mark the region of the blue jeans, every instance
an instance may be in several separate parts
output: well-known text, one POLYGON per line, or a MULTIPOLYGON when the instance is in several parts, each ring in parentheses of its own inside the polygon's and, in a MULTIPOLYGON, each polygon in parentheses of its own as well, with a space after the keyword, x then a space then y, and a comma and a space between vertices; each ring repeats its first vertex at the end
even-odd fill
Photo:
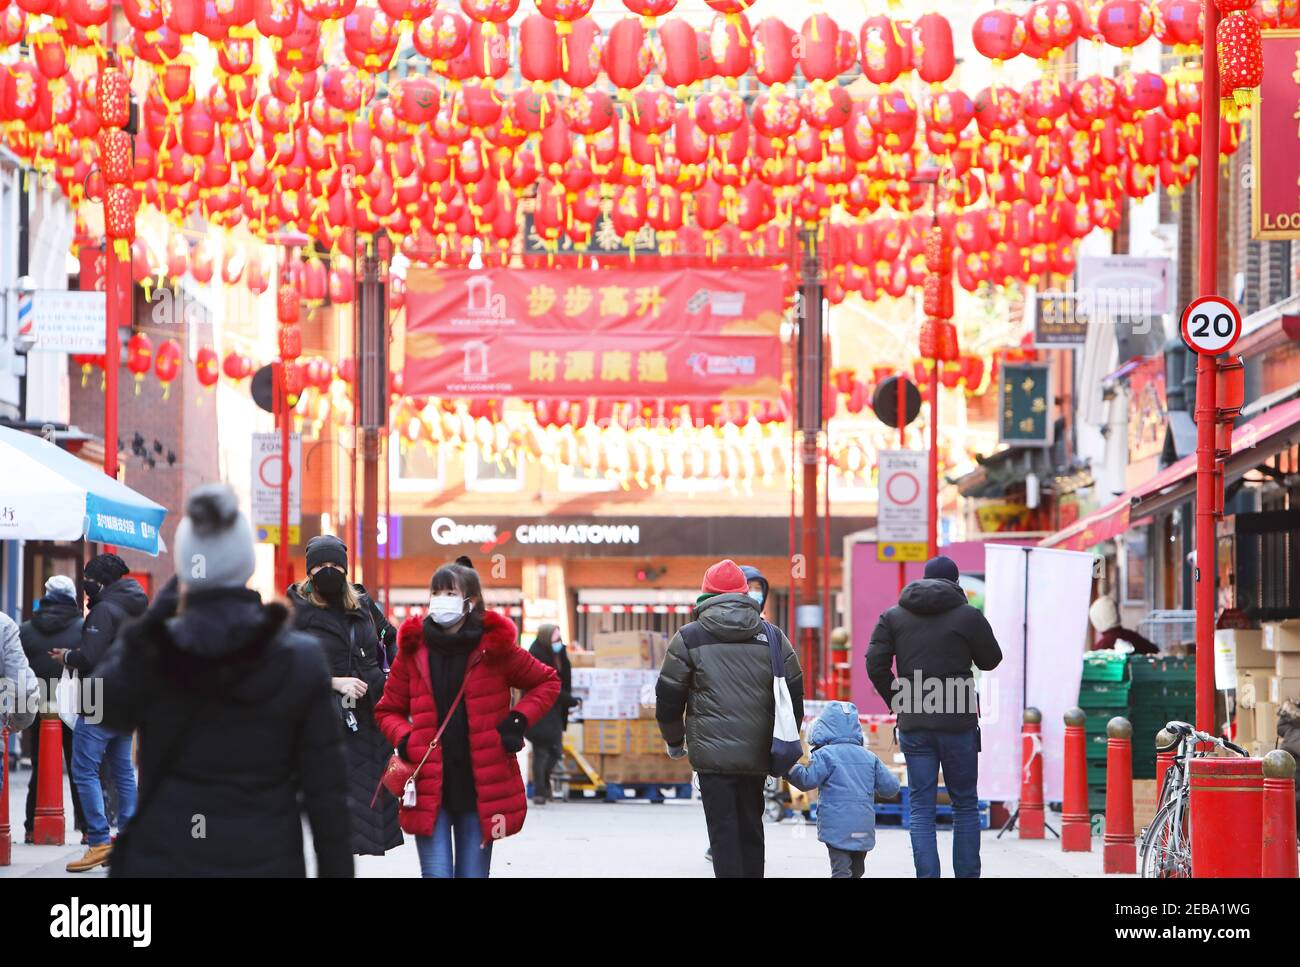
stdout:
POLYGON ((105 812, 103 792, 100 782, 100 765, 106 758, 117 793, 118 829, 123 828, 135 812, 137 796, 136 779, 131 759, 132 735, 114 732, 80 718, 73 734, 73 750, 71 766, 71 777, 80 798, 86 821, 87 843, 92 846, 110 843, 110 829, 105 812))
POLYGON ((481 825, 477 812, 473 811, 455 814, 441 808, 431 836, 415 836, 422 876, 426 878, 489 878, 492 844, 482 845, 481 825))
POLYGON ((941 767, 953 812, 953 864, 955 877, 977 879, 980 875, 980 833, 977 800, 978 755, 977 730, 973 729, 951 732, 927 729, 899 730, 900 747, 905 757, 908 775, 910 810, 910 837, 917 878, 936 878, 941 876, 936 834, 936 799, 938 775, 941 767))

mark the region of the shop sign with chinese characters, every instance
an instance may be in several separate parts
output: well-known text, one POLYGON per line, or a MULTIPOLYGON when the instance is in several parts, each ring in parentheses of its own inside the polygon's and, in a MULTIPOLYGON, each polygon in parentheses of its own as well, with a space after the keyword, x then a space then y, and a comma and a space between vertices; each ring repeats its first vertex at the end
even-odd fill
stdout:
POLYGON ((685 399, 773 398, 780 392, 782 355, 779 333, 785 305, 781 275, 773 271, 682 270, 670 272, 609 270, 517 270, 484 272, 415 270, 409 272, 404 376, 406 392, 437 397, 605 398, 610 399, 659 398, 685 399))
POLYGON ((1300 30, 1265 30, 1263 34, 1263 77, 1252 124, 1251 213, 1253 238, 1275 240, 1300 238, 1300 152, 1296 149, 1300 136, 1300 30))
POLYGON ((999 437, 1001 442, 1022 446, 1046 446, 1051 444, 1051 367, 1047 364, 1003 365, 999 382, 999 437))

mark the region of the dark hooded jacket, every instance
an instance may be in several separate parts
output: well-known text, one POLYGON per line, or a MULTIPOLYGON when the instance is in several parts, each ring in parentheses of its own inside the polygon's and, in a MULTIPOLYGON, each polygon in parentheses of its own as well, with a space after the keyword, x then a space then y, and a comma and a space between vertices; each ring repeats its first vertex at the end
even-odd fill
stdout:
POLYGON ((189 592, 179 616, 165 620, 157 610, 130 626, 99 665, 104 684, 104 725, 121 731, 139 730, 140 806, 126 833, 125 848, 114 853, 110 875, 187 875, 304 876, 302 813, 309 818, 320 875, 347 876, 353 872, 340 719, 322 651, 312 637, 290 630, 287 610, 278 603, 264 605, 255 591, 229 588, 189 592))
POLYGON ((340 694, 333 693, 336 719, 342 724, 351 710, 357 729, 345 726, 343 736, 347 767, 347 794, 352 826, 352 851, 359 855, 380 855, 403 844, 396 799, 384 792, 370 805, 393 749, 380 732, 374 720, 374 710, 383 695, 386 676, 380 664, 380 632, 373 614, 377 610, 362 592, 359 607, 349 611, 315 606, 293 587, 286 593, 294 609, 294 627, 317 638, 333 677, 355 677, 367 683, 367 693, 361 700, 346 707, 340 694))
MULTIPOLYGON (((700 773, 763 775, 768 774, 775 713, 771 659, 768 641, 757 637, 764 632, 757 604, 745 593, 713 595, 700 602, 695 609, 696 620, 677 631, 669 645, 656 687, 656 715, 662 735, 668 746, 679 746, 685 741, 692 767, 700 773)), ((785 675, 797 722, 803 719, 802 673, 795 652, 781 631, 772 626, 780 636, 785 675)))
POLYGON ((983 671, 995 669, 1003 656, 989 624, 980 611, 968 603, 965 592, 956 582, 934 578, 915 581, 903 588, 897 605, 883 612, 871 636, 866 658, 866 668, 870 681, 898 717, 898 729, 933 729, 943 731, 959 731, 975 727, 978 721, 972 665, 983 671))
POLYGON ((561 743, 568 724, 570 710, 578 704, 572 693, 572 679, 571 664, 566 648, 556 653, 549 642, 544 642, 540 633, 529 649, 530 655, 542 663, 556 669, 560 682, 560 696, 543 717, 525 733, 525 738, 534 743, 544 745, 555 745, 561 743))
POLYGON ((143 615, 149 603, 148 598, 140 584, 134 578, 124 577, 104 587, 90 609, 82 627, 80 645, 68 653, 65 660, 69 667, 79 672, 82 678, 97 677, 96 667, 127 623, 143 615))
POLYGON ((63 665, 48 654, 53 649, 77 649, 81 642, 83 618, 81 606, 73 599, 63 595, 47 595, 40 600, 40 606, 31 619, 21 625, 20 632, 22 647, 33 673, 44 682, 57 681, 62 677, 63 665))

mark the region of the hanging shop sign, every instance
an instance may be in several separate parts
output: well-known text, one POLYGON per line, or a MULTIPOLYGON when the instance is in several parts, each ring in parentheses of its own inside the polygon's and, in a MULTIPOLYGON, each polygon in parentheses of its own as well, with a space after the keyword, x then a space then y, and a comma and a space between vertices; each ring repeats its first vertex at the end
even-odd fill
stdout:
POLYGON ((547 254, 555 252, 572 255, 581 253, 604 258, 615 257, 628 257, 631 251, 639 258, 646 256, 659 257, 659 245, 654 230, 648 225, 644 225, 634 234, 630 245, 616 229, 609 213, 601 213, 593 223, 590 242, 584 249, 577 249, 572 238, 566 233, 553 243, 548 242, 537 232, 533 213, 524 213, 524 252, 528 254, 547 254))
POLYGON ((1164 359, 1158 355, 1143 360, 1128 376, 1128 451, 1130 464, 1158 454, 1162 449, 1166 432, 1167 410, 1164 359))
POLYGON ((1084 256, 1079 259, 1075 289, 1081 311, 1094 321, 1110 323, 1121 320, 1152 320, 1173 310, 1173 261, 1167 258, 1120 255, 1084 256))
POLYGON ((1061 348, 1069 346, 1082 346, 1086 340, 1089 321, 1085 301, 1079 293, 1053 292, 1035 293, 1034 304, 1034 346, 1061 348))
POLYGON ((1263 74, 1251 126, 1251 203, 1252 237, 1257 240, 1280 240, 1300 238, 1300 152, 1296 148, 1300 132, 1296 117, 1300 112, 1300 30, 1269 30, 1262 34, 1263 74), (1270 161, 1266 167, 1260 162, 1265 156, 1270 161))
POLYGON ((999 438, 1001 442, 1022 446, 1048 446, 1051 442, 1051 368, 1049 364, 1024 364, 1020 365, 1004 365, 1001 371, 999 385, 999 438))
POLYGON ((23 295, 30 295, 30 312, 25 316, 21 303, 19 308, 20 333, 34 340, 33 348, 41 351, 102 355, 106 345, 106 297, 103 291, 53 290, 37 290, 23 295))
POLYGON ((404 385, 407 393, 440 397, 609 398, 621 400, 640 397, 682 399, 775 398, 781 386, 782 358, 779 330, 785 308, 780 277, 772 271, 685 270, 676 272, 519 270, 481 272, 414 270, 408 274, 404 385))

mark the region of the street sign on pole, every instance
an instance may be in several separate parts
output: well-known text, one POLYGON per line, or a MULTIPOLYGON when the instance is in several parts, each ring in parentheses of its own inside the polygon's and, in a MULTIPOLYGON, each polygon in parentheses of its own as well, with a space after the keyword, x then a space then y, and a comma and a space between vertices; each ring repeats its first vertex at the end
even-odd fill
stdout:
POLYGON ((1229 300, 1215 294, 1194 299, 1184 311, 1181 323, 1182 338, 1188 347, 1201 355, 1217 356, 1231 349, 1242 333, 1243 324, 1239 309, 1229 300))
MULTIPOLYGON (((280 523, 281 447, 279 434, 273 432, 252 434, 251 482, 251 521, 260 542, 277 543, 280 523)), ((290 440, 289 523, 290 543, 298 543, 297 534, 301 520, 301 435, 292 433, 290 440)))
POLYGON ((912 450, 886 450, 879 452, 877 538, 877 552, 879 561, 925 561, 927 552, 928 530, 928 451, 912 450))

